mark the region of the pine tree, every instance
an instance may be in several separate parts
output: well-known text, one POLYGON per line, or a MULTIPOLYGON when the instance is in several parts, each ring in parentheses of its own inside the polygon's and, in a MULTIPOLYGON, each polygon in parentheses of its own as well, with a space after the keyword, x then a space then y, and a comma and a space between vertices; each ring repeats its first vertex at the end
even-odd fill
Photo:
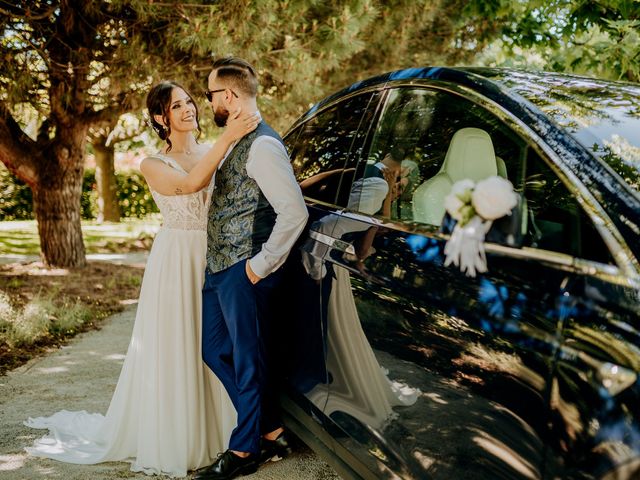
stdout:
POLYGON ((43 261, 51 266, 76 267, 86 264, 80 224, 80 196, 88 130, 112 122, 124 113, 141 109, 148 86, 164 77, 179 80, 194 93, 204 90, 212 58, 230 54, 243 57, 255 65, 261 78, 260 107, 264 116, 281 132, 313 103, 329 93, 372 73, 429 62, 464 61, 472 57, 498 29, 461 0, 400 0, 390 1, 372 0, 328 1, 314 0, 241 0, 229 2, 130 0, 92 1, 70 0, 20 0, 0 3, 0 159, 9 170, 32 188, 43 261), (37 135, 25 134, 24 111, 36 112, 41 120, 37 135))
POLYGON ((43 261, 49 266, 78 267, 85 265, 85 253, 80 225, 80 197, 88 129, 139 105, 139 91, 148 85, 149 68, 130 69, 133 54, 144 60, 147 45, 154 32, 149 26, 140 24, 136 12, 127 6, 103 2, 88 2, 73 0, 55 1, 22 1, 3 8, 0 20, 3 32, 0 55, 2 95, 0 99, 0 158, 10 171, 28 184, 32 190, 43 261), (43 120, 36 136, 30 137, 23 131, 16 117, 22 107, 35 110, 43 120))
POLYGON ((289 68, 300 56, 308 55, 316 45, 304 47, 302 37, 312 41, 307 28, 330 45, 332 30, 340 30, 349 19, 323 27, 303 21, 306 8, 320 2, 292 2, 291 8, 286 8, 286 2, 238 2, 209 6, 191 2, 177 4, 148 1, 123 1, 38 0, 16 2, 2 7, 0 19, 3 34, 0 46, 0 159, 12 173, 27 183, 32 189, 43 260, 48 266, 79 267, 86 263, 80 223, 80 198, 88 128, 113 120, 121 114, 141 107, 144 95, 152 82, 166 76, 184 79, 187 84, 204 87, 212 55, 242 54, 255 63, 263 65, 261 72, 268 81, 264 97, 268 105, 272 93, 294 78, 278 78, 269 68, 289 68), (43 120, 36 137, 29 137, 19 123, 19 111, 27 107, 36 111, 43 120), (283 24, 296 19, 304 26, 290 39, 283 24), (279 13, 287 13, 285 18, 275 17, 279 13), (266 62, 258 62, 264 54, 266 62))

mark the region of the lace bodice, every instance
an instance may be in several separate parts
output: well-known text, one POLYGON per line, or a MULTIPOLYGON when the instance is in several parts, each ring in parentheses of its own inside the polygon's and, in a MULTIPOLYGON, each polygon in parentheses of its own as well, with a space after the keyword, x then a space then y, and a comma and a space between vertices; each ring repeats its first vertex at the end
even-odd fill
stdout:
MULTIPOLYGON (((209 186, 197 192, 183 195, 164 195, 151 189, 151 193, 163 217, 163 222, 162 226, 166 228, 184 230, 199 230, 206 231, 208 207, 213 187, 213 178, 209 186)), ((187 173, 176 161, 169 157, 164 155, 157 154, 153 157, 159 158, 170 166, 186 174, 187 173)))

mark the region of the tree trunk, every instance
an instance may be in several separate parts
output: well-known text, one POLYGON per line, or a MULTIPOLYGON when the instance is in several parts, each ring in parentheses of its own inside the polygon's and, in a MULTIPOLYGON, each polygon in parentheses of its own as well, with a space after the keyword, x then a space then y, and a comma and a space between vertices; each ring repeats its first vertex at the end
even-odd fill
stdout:
POLYGON ((55 267, 82 267, 86 265, 85 252, 81 228, 80 215, 79 194, 76 187, 66 183, 60 188, 50 189, 40 188, 34 191, 34 203, 40 241, 41 253, 42 260, 45 265, 55 267))
POLYGON ((80 128, 67 136, 61 131, 60 136, 66 140, 52 147, 51 153, 54 157, 45 160, 37 185, 32 189, 35 214, 38 226, 42 261, 48 266, 67 268, 82 267, 86 265, 85 250, 81 228, 81 213, 80 200, 82 189, 83 169, 86 129, 80 128))
POLYGON ((114 147, 95 142, 93 145, 95 153, 96 169, 96 179, 98 195, 98 223, 107 222, 120 222, 120 210, 117 195, 117 189, 114 165, 114 147))

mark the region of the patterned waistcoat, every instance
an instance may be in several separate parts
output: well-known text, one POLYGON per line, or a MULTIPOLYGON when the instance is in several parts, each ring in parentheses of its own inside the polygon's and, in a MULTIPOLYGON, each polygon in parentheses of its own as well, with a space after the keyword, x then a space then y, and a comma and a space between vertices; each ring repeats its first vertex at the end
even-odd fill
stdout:
POLYGON ((212 273, 219 272, 258 253, 270 235, 277 215, 262 193, 256 181, 248 176, 246 166, 251 145, 258 136, 268 135, 282 143, 282 139, 273 129, 262 121, 255 130, 241 139, 225 160, 215 177, 215 185, 208 215, 207 234, 207 265, 212 273))

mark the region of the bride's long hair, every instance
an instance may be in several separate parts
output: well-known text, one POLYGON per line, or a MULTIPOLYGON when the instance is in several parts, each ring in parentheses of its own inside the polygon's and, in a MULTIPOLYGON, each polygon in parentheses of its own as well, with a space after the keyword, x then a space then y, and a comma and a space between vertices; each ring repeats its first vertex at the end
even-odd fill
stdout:
POLYGON ((169 120, 169 113, 171 101, 171 95, 174 88, 180 88, 186 93, 193 103, 195 109, 195 113, 197 128, 196 141, 202 133, 199 123, 199 111, 196 103, 192 96, 183 86, 176 82, 171 80, 163 80, 151 88, 147 96, 146 101, 150 124, 159 137, 168 144, 167 152, 171 151, 172 145, 169 137, 171 133, 171 128, 169 120), (165 125, 158 123, 155 119, 155 115, 162 115, 163 120, 165 125))

